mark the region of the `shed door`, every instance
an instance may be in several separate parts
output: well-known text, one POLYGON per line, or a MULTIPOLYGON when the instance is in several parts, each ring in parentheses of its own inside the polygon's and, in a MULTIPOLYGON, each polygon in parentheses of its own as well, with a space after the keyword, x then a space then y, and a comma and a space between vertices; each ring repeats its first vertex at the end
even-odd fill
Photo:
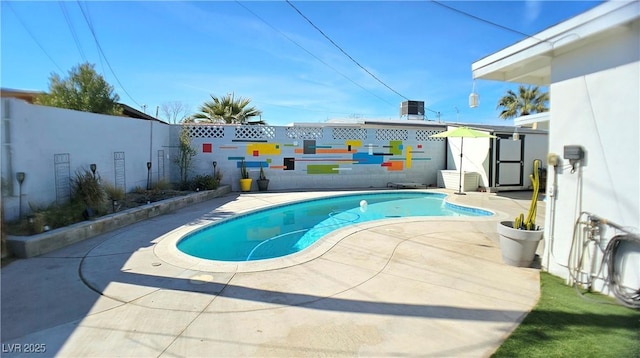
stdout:
POLYGON ((512 140, 510 136, 498 134, 496 140, 496 187, 505 186, 523 186, 524 155, 524 135, 520 135, 519 140, 512 140))

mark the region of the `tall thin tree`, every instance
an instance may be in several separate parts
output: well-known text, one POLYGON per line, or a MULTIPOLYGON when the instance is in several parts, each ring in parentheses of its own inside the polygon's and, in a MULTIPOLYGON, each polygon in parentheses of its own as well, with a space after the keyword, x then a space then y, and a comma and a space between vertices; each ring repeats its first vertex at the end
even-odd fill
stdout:
POLYGON ((163 115, 167 120, 167 122, 171 124, 175 124, 183 122, 185 119, 189 117, 190 110, 189 106, 179 101, 172 101, 170 102, 164 102, 161 106, 161 110, 163 115))

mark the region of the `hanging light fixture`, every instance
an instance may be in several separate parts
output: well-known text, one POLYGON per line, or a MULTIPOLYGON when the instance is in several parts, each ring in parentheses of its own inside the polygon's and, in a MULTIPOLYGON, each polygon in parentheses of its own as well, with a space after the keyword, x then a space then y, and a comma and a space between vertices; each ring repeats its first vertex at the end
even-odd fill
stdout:
POLYGON ((479 103, 479 97, 475 89, 475 79, 473 82, 472 92, 469 96, 469 106, 470 108, 474 108, 478 107, 479 103))

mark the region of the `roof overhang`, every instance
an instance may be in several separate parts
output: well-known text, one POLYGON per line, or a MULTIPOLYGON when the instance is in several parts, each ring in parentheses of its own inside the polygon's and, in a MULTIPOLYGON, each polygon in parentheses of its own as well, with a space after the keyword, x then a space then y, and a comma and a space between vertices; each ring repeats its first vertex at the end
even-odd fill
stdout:
POLYGON ((507 82, 526 83, 537 85, 549 85, 551 80, 551 62, 552 58, 606 37, 628 30, 632 22, 640 17, 640 2, 636 1, 629 2, 611 1, 602 4, 590 10, 563 22, 477 61, 472 64, 472 74, 474 79, 483 79, 507 82))
POLYGON ((541 113, 537 113, 518 117, 514 119, 514 126, 522 126, 529 125, 542 122, 550 122, 550 112, 543 112, 541 113))

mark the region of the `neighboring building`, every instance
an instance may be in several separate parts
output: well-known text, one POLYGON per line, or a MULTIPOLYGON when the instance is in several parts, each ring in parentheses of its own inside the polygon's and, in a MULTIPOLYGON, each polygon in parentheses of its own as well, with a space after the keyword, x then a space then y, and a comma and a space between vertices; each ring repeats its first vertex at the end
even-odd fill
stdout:
MULTIPOLYGON (((23 100, 31 104, 34 104, 35 98, 39 95, 45 92, 37 91, 21 90, 5 88, 0 88, 0 98, 15 98, 23 100)), ((142 119, 160 121, 159 119, 137 110, 123 103, 119 103, 123 110, 122 116, 126 117, 142 119)))
POLYGON ((549 159, 558 161, 557 165, 550 167, 547 184, 547 205, 543 267, 552 273, 568 278, 570 282, 591 282, 593 277, 600 277, 592 282, 594 289, 608 291, 603 279, 610 278, 607 269, 611 267, 619 274, 618 286, 628 291, 640 288, 640 242, 638 236, 640 229, 640 105, 640 2, 615 2, 604 3, 586 12, 534 35, 472 64, 473 78, 550 86, 549 159), (601 250, 611 253, 606 247, 612 237, 619 234, 626 235, 612 266, 600 267, 602 258, 601 250), (592 230, 583 230, 589 224, 592 230))

